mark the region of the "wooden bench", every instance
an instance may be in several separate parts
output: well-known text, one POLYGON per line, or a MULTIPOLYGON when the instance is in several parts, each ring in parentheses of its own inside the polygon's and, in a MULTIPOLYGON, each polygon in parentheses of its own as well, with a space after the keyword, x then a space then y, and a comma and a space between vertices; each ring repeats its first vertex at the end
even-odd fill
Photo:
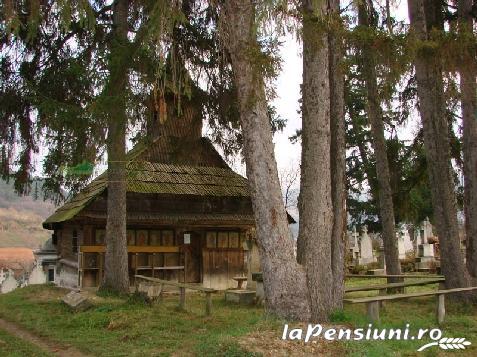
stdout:
POLYGON ((459 288, 424 292, 405 294, 387 295, 383 295, 372 297, 344 299, 343 302, 354 304, 365 303, 367 307, 367 313, 368 319, 372 322, 379 322, 379 312, 380 302, 418 297, 433 296, 437 296, 437 302, 436 315, 437 323, 440 324, 444 321, 445 315, 445 295, 447 294, 465 292, 477 290, 477 287, 469 287, 465 288, 459 288))
POLYGON ((381 294, 385 293, 387 289, 398 288, 402 288, 414 286, 422 286, 432 284, 445 282, 445 278, 441 278, 431 279, 427 279, 414 282, 408 282, 394 283, 375 285, 352 287, 345 288, 345 293, 354 292, 368 291, 379 290, 381 294))
POLYGON ((345 277, 348 278, 425 278, 432 279, 437 278, 443 278, 445 277, 441 275, 421 274, 409 274, 391 275, 387 274, 383 275, 375 275, 367 274, 363 275, 359 274, 346 274, 345 277))
MULTIPOLYGON (((217 290, 196 285, 165 280, 143 276, 141 275, 135 275, 135 279, 140 279, 155 284, 159 284, 162 292, 163 285, 175 286, 179 288, 180 294, 179 308, 185 309, 185 290, 187 289, 200 291, 206 293, 206 298, 205 313, 208 317, 211 313, 212 309, 212 303, 211 294, 217 292, 217 290)), ((138 290, 138 285, 136 282, 136 290, 138 290)))

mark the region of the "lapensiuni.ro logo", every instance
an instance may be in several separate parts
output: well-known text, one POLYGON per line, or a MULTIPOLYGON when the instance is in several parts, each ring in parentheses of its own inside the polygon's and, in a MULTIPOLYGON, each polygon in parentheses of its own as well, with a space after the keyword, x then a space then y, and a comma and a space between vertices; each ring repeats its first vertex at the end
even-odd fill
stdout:
POLYGON ((289 325, 285 323, 282 336, 282 340, 302 340, 306 343, 312 339, 321 337, 330 341, 339 340, 356 341, 375 340, 373 341, 384 340, 398 340, 406 341, 421 340, 429 338, 432 342, 427 343, 421 346, 417 351, 423 351, 431 347, 436 346, 445 350, 463 350, 472 343, 462 337, 442 337, 442 332, 439 328, 427 329, 419 328, 416 334, 410 333, 410 325, 407 323, 404 329, 396 328, 384 329, 373 328, 373 324, 369 324, 366 328, 357 328, 353 329, 340 327, 341 328, 324 328, 319 324, 309 324, 306 329, 298 328, 289 329, 289 325))

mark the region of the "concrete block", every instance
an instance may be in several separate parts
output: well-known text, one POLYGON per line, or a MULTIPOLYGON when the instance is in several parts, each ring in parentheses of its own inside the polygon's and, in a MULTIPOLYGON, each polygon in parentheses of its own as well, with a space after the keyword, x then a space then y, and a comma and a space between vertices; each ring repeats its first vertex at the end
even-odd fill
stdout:
POLYGON ((231 302, 246 305, 251 305, 255 303, 255 295, 256 297, 255 291, 247 290, 227 290, 225 293, 225 299, 227 302, 231 302))

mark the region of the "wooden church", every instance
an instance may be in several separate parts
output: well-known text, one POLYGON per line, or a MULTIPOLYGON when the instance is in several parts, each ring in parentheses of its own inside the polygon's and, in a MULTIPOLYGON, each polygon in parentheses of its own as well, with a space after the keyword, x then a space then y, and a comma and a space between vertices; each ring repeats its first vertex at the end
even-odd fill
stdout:
MULTIPOLYGON (((250 276, 251 270, 259 271, 257 248, 254 242, 254 218, 247 180, 229 167, 207 138, 202 137, 202 118, 192 105, 184 108, 183 115, 167 120, 152 119, 148 129, 148 137, 127 153, 127 230, 129 271, 132 284, 136 274, 200 284, 206 287, 224 289, 236 286, 235 276, 250 276)), ((69 201, 52 214, 43 224, 44 228, 52 230, 59 257, 56 267, 55 282, 61 286, 86 288, 98 286, 103 275, 108 184, 107 186, 107 171, 95 179, 69 201)))

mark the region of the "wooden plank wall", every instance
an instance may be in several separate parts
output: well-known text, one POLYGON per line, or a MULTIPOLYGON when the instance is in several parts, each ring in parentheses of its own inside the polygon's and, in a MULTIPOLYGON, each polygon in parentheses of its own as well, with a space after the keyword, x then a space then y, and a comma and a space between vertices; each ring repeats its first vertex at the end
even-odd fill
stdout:
POLYGON ((235 276, 246 275, 246 271, 244 261, 244 251, 240 249, 219 249, 210 248, 202 250, 203 264, 203 286, 218 289, 236 288, 237 282, 231 279, 235 276))

